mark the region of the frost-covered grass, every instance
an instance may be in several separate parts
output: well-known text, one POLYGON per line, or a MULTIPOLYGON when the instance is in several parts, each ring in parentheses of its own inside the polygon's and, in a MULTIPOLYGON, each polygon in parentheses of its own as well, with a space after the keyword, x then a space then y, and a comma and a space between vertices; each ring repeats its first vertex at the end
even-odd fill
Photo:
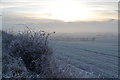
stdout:
POLYGON ((83 70, 93 73, 92 72, 97 75, 100 75, 100 77, 110 78, 114 78, 118 77, 118 47, 114 45, 117 42, 113 43, 104 43, 98 42, 100 43, 96 42, 74 42, 58 41, 51 41, 51 45, 54 44, 53 49, 54 49, 55 55, 57 58, 58 59, 62 60, 62 61, 72 65, 80 69, 84 69, 83 70))
POLYGON ((48 42, 47 39, 50 34, 43 31, 35 32, 32 31, 20 32, 16 34, 12 34, 2 31, 2 40, 3 44, 2 49, 3 47, 3 53, 2 57, 3 61, 3 78, 23 78, 21 77, 28 78, 38 78, 51 76, 50 64, 52 53, 52 49, 48 46, 48 42))
MULTIPOLYGON (((58 56, 55 55, 57 54, 54 54, 56 51, 54 52, 52 48, 54 47, 51 45, 55 45, 56 44, 49 45, 48 42, 48 36, 52 33, 47 33, 43 31, 37 32, 31 31, 21 32, 14 34, 8 33, 3 31, 2 34, 3 38, 2 39, 3 44, 2 45, 3 53, 2 58, 3 62, 2 75, 3 78, 94 78, 94 77, 96 78, 100 76, 93 74, 93 72, 88 72, 77 67, 72 65, 71 63, 66 63, 67 59, 62 59, 65 58, 66 58, 66 56, 62 54, 58 56)), ((58 45, 55 49, 58 50, 58 51, 58 55, 60 50, 61 52, 62 50, 62 48, 59 48, 59 50, 58 49, 58 47, 61 45, 58 45)), ((69 48, 68 50, 69 52, 71 48, 69 48)), ((73 57, 75 56, 73 53, 73 57)), ((69 59, 72 60, 72 59, 73 58, 69 59)), ((75 62, 73 61, 72 61, 73 63, 75 62)), ((67 54, 66 52, 65 54, 67 54)))

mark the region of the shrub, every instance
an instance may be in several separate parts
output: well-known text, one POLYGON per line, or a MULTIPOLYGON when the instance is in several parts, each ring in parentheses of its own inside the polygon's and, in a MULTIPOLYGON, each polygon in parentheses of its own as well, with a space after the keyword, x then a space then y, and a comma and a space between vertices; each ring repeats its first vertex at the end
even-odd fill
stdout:
MULTIPOLYGON (((4 34, 3 32, 4 38, 3 39, 5 40, 3 44, 6 44, 6 41, 10 42, 9 43, 9 44, 8 48, 4 48, 8 51, 8 54, 6 55, 10 55, 12 58, 19 59, 19 58, 23 61, 24 65, 27 69, 27 70, 32 72, 33 73, 41 75, 45 77, 49 75, 47 74, 50 74, 51 70, 50 72, 50 62, 52 54, 52 50, 51 49, 48 45, 48 36, 53 33, 47 33, 44 31, 35 32, 33 31, 28 31, 24 32, 19 32, 18 34, 14 35, 10 35, 6 33, 4 34), (15 38, 11 40, 7 40, 5 37, 8 37, 12 36, 15 38)), ((7 61, 4 61, 6 57, 5 56, 3 53, 4 58, 3 56, 3 65, 6 65, 7 61)), ((17 72, 24 72, 20 70, 22 69, 18 69, 17 72)), ((4 70, 4 74, 7 74, 6 70, 5 72, 4 70)), ((11 63, 9 64, 13 64, 15 63, 11 63)), ((19 64, 18 65, 20 68, 19 64)))

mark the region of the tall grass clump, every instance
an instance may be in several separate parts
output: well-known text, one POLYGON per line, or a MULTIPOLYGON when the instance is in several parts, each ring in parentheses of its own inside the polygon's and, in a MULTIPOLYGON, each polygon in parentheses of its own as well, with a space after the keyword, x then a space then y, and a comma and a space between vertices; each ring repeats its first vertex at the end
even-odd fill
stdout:
MULTIPOLYGON (((25 77, 34 78, 38 78, 51 76, 50 73, 51 75, 50 63, 52 55, 52 50, 48 45, 48 38, 52 33, 48 33, 44 31, 39 31, 37 32, 29 30, 25 32, 20 32, 16 34, 12 34, 2 31, 3 39, 2 37, 3 45, 3 76, 4 78, 8 77, 19 78, 27 78, 25 77)), ((54 33, 56 32, 52 32, 54 33)))

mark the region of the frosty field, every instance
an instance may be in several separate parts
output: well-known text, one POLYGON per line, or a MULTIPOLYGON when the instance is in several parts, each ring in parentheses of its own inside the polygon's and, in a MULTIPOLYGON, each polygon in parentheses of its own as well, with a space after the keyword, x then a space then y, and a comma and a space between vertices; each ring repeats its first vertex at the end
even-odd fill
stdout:
MULTIPOLYGON (((49 39, 48 42, 49 42, 48 47, 50 47, 53 51, 51 52, 53 52, 52 56, 53 58, 49 60, 51 64, 50 67, 52 69, 53 73, 53 75, 59 78, 117 78, 118 76, 118 58, 120 57, 118 54, 118 40, 116 35, 111 35, 97 36, 93 35, 96 39, 92 41, 91 40, 85 41, 87 40, 83 41, 75 40, 81 37, 79 36, 68 36, 76 39, 66 41, 65 36, 66 38, 68 37, 64 35, 63 37, 60 36, 58 37, 62 39, 55 40, 54 37, 49 39)), ((19 67, 14 64, 14 63, 18 64, 15 62, 13 62, 13 64, 15 67, 19 67)), ((16 51, 16 46, 12 49, 15 49, 16 51)), ((0 63, 0 65, 2 61, 1 59, 0 63)), ((2 51, 2 48, 0 48, 1 49, 0 51, 2 51)), ((33 47, 32 50, 34 50, 33 47)), ((2 72, 2 68, 1 71, 0 72, 2 72)), ((20 67, 22 68, 21 65, 20 67)), ((87 37, 86 35, 85 37, 87 37)), ((56 38, 58 38, 57 36, 56 38)), ((23 39, 25 39, 24 37, 23 39)), ((28 43, 27 41, 26 43, 28 43)), ((5 68, 4 70, 6 70, 5 68)), ((1 43, 2 45, 2 42, 1 43)), ((35 48, 36 50, 36 47, 35 48)), ((30 52, 31 54, 31 51, 30 52)), ((1 56, 2 58, 2 55, 1 56)), ((0 67, 1 68, 3 67, 0 67)))
POLYGON ((118 39, 114 39, 110 38, 112 39, 107 38, 109 39, 104 40, 106 39, 99 41, 100 40, 94 41, 77 41, 79 42, 72 41, 68 42, 70 41, 50 41, 52 46, 53 46, 53 48, 54 54, 57 59, 62 61, 66 63, 66 65, 69 64, 77 68, 84 70, 88 72, 94 73, 95 75, 99 75, 99 77, 111 78, 118 77, 118 48, 117 43, 118 42, 114 41, 118 39))

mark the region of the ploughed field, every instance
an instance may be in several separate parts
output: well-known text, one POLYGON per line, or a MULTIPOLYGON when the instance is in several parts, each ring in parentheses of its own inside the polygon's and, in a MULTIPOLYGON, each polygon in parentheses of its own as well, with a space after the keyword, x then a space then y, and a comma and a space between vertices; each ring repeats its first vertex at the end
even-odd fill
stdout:
MULTIPOLYGON (((80 41, 76 42, 74 41, 58 41, 54 40, 54 41, 51 40, 50 42, 53 47, 54 54, 57 60, 61 60, 63 62, 67 65, 71 65, 78 69, 86 71, 92 73, 99 76, 96 77, 100 77, 109 78, 118 77, 118 47, 117 42, 112 42, 109 40, 105 42, 106 41, 80 41)), ((62 63, 60 63, 61 65, 62 67, 62 63)), ((73 74, 75 74, 74 71, 73 74)), ((72 69, 74 69, 73 67, 72 69)))

